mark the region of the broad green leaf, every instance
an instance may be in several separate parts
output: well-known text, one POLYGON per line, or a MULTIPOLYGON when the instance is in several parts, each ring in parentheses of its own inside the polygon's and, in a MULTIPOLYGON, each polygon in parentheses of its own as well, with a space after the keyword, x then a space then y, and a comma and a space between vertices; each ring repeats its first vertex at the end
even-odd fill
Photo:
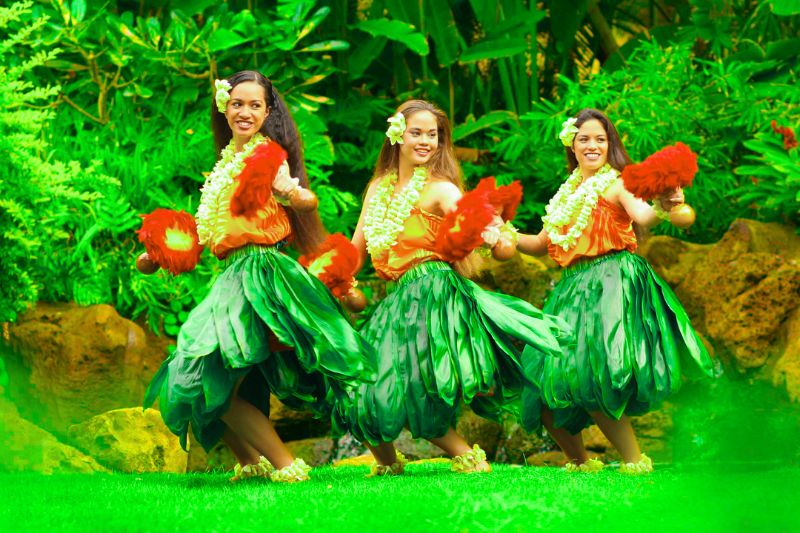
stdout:
POLYGON ((81 22, 84 18, 86 13, 86 8, 87 8, 85 0, 72 0, 71 5, 71 16, 74 22, 77 23, 81 22))
POLYGON ((321 21, 325 19, 330 12, 330 7, 322 7, 313 14, 310 20, 306 23, 302 29, 298 34, 296 40, 298 42, 315 29, 317 28, 321 21))
POLYGON ((425 0, 425 28, 435 44, 436 56, 439 65, 445 67, 452 65, 456 60, 461 49, 465 46, 463 38, 459 32, 451 9, 447 0, 425 0))
POLYGON ((366 42, 362 41, 360 46, 356 47, 353 53, 348 56, 348 72, 350 79, 356 79, 362 76, 363 74, 376 58, 380 55, 388 41, 386 37, 376 37, 366 42))
POLYGON ((486 36, 492 38, 498 36, 520 36, 528 34, 536 35, 538 22, 545 18, 545 12, 535 9, 532 11, 526 11, 520 15, 509 18, 501 22, 486 29, 486 36))
POLYGON ((522 53, 528 49, 527 41, 521 38, 515 39, 500 39, 480 42, 463 52, 459 59, 460 63, 466 63, 478 61, 485 59, 494 59, 513 56, 522 53))
POLYGON ((382 36, 395 41, 403 43, 411 50, 420 55, 427 55, 429 52, 427 41, 423 35, 419 33, 413 25, 396 20, 384 19, 369 20, 358 23, 355 27, 374 36, 382 36))
POLYGON ((798 53, 800 53, 800 39, 796 38, 791 38, 768 43, 766 49, 766 54, 768 59, 781 60, 786 60, 797 59, 798 53))
POLYGON ((482 116, 477 120, 469 121, 454 128, 453 133, 453 142, 458 141, 486 128, 500 124, 517 121, 517 115, 509 111, 494 111, 482 116))
POLYGON ((112 23, 121 33, 135 44, 144 47, 149 48, 148 44, 144 41, 130 29, 129 25, 115 18, 112 23))
POLYGON ((191 15, 200 14, 208 7, 219 3, 218 0, 181 0, 179 3, 180 9, 185 13, 191 15))
POLYGON ((480 25, 487 31, 496 24, 497 18, 498 4, 497 0, 470 0, 470 4, 480 25))
POLYGON ((562 55, 572 49, 578 29, 580 28, 588 8, 588 0, 577 0, 573 2, 565 2, 562 0, 548 0, 546 3, 549 8, 551 32, 555 36, 557 49, 562 55))
POLYGON ((219 28, 211 35, 208 41, 209 51, 215 52, 229 49, 249 41, 252 40, 252 37, 245 37, 224 28, 219 28))
POLYGON ((773 11, 776 15, 785 16, 791 16, 800 14, 800 2, 796 0, 769 0, 773 11))
POLYGON ((331 40, 329 41, 319 42, 299 50, 299 52, 308 52, 341 51, 348 50, 350 47, 349 43, 341 40, 331 40))
POLYGON ((230 30, 239 34, 247 34, 255 30, 258 23, 251 11, 245 9, 235 15, 233 25, 229 27, 230 30))

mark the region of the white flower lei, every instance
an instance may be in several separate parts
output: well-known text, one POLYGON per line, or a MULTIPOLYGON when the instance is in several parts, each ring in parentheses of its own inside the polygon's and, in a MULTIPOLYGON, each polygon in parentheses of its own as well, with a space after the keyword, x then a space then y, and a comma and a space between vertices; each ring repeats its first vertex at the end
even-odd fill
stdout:
POLYGON ((368 251, 372 256, 376 256, 396 244, 396 238, 402 230, 411 210, 418 200, 427 178, 427 170, 423 167, 416 167, 408 184, 392 199, 392 193, 398 176, 393 173, 385 176, 377 188, 371 200, 365 217, 364 234, 368 251))
POLYGON ((235 144, 233 140, 222 150, 220 159, 206 180, 201 190, 201 199, 195 216, 200 245, 206 245, 211 241, 216 231, 222 229, 223 225, 219 223, 219 214, 222 208, 227 209, 229 201, 222 200, 223 193, 228 190, 234 180, 242 171, 244 167, 244 159, 251 155, 255 148, 266 139, 263 135, 256 133, 245 145, 240 153, 235 153, 235 144))
POLYGON ((573 246, 588 224, 589 218, 597 203, 600 195, 618 178, 620 172, 606 164, 598 172, 581 183, 582 175, 579 168, 575 169, 570 176, 561 186, 556 194, 550 201, 545 209, 547 214, 542 218, 544 228, 553 244, 560 246, 566 251, 573 246), (561 232, 562 228, 570 223, 574 223, 565 235, 561 232))

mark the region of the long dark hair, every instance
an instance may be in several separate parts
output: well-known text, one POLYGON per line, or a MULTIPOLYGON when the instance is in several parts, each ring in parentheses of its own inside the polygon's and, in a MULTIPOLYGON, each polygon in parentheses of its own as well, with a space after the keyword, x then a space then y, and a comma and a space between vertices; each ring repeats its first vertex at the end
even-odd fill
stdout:
MULTIPOLYGON (((610 166, 620 171, 626 166, 632 162, 627 152, 615 127, 605 114, 596 109, 590 108, 585 108, 578 113, 576 117, 575 127, 580 128, 583 123, 590 120, 598 120, 602 125, 606 132, 608 139, 607 161, 610 166)), ((570 173, 578 166, 578 163, 572 147, 565 147, 566 154, 568 165, 568 169, 570 173)))
MULTIPOLYGON (((429 175, 434 175, 441 178, 446 178, 462 190, 464 189, 460 166, 456 158, 452 140, 451 126, 447 115, 435 105, 427 101, 421 100, 409 100, 400 105, 396 111, 402 113, 407 120, 416 113, 422 111, 428 111, 435 117, 437 124, 437 132, 438 146, 426 166, 429 171, 429 175)), ((373 175, 373 180, 380 178, 391 172, 397 172, 399 168, 400 144, 392 145, 387 137, 384 140, 373 175)))
MULTIPOLYGON (((304 162, 302 142, 295 123, 284 101, 267 78, 257 71, 246 70, 238 72, 227 79, 232 88, 243 82, 254 81, 264 88, 265 98, 270 114, 261 126, 260 133, 270 138, 284 148, 288 155, 288 163, 293 177, 299 178, 299 184, 305 188, 310 188, 304 162)), ((293 230, 293 245, 302 253, 312 252, 324 240, 327 234, 316 210, 305 213, 298 213, 290 207, 285 207, 293 230)), ((232 138, 232 132, 228 124, 226 116, 218 111, 214 100, 212 98, 211 111, 211 123, 217 154, 229 144, 232 138)))

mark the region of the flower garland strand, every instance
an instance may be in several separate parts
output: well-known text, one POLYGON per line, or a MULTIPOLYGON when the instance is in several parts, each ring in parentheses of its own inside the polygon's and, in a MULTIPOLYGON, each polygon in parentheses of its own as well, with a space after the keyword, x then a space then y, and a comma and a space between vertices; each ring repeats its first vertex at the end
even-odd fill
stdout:
POLYGON ((583 178, 579 167, 574 170, 570 176, 561 186, 555 196, 551 199, 546 208, 546 214, 542 219, 546 231, 552 243, 567 250, 573 246, 588 224, 589 218, 597 203, 600 195, 618 178, 620 172, 606 164, 598 172, 581 183, 583 178), (571 223, 573 224, 566 233, 562 233, 562 228, 571 223))
POLYGON ((396 238, 402 230, 411 210, 419 199, 427 178, 427 170, 423 167, 416 167, 407 185, 392 199, 392 195, 398 176, 394 173, 385 176, 377 188, 371 200, 365 218, 364 233, 368 251, 374 257, 396 244, 396 238))
POLYGON ((222 150, 220 159, 206 180, 201 190, 201 199, 195 216, 199 241, 203 245, 207 245, 212 239, 219 224, 219 214, 222 208, 229 208, 221 198, 244 168, 244 160, 252 154, 256 147, 267 139, 257 132, 239 153, 235 153, 235 144, 233 140, 222 150))

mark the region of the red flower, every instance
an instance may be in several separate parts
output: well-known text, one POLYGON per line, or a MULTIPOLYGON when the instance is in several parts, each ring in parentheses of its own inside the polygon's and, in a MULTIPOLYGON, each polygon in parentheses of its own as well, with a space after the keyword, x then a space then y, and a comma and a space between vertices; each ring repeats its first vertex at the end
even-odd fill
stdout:
POLYGON ((245 159, 245 165, 238 178, 239 184, 231 199, 230 206, 231 214, 251 218, 263 207, 272 195, 272 184, 282 163, 286 160, 287 155, 284 149, 276 142, 269 142, 258 145, 251 155, 245 159))
POLYGON ((689 186, 698 170, 697 161, 697 155, 685 144, 679 142, 672 146, 666 147, 653 154, 641 163, 626 166, 621 174, 625 188, 635 196, 649 201, 666 192, 681 187, 689 186))
POLYGON ((301 256, 298 261, 313 275, 317 277, 332 293, 335 297, 342 298, 348 294, 354 283, 354 277, 358 264, 358 252, 354 245, 341 233, 337 233, 328 236, 315 252, 301 256))
POLYGON ((497 210, 504 221, 512 220, 521 201, 523 189, 519 181, 515 180, 509 185, 497 187, 496 182, 494 177, 489 177, 481 180, 475 190, 480 191, 487 192, 489 201, 497 210))
POLYGON ((467 193, 458 201, 456 209, 445 216, 437 232, 435 250, 445 261, 457 261, 464 258, 483 243, 482 233, 495 217, 495 208, 490 201, 488 191, 477 189, 467 193))
POLYGON ((174 275, 192 270, 196 267, 203 248, 199 243, 195 220, 192 215, 184 211, 177 211, 165 209, 156 209, 151 213, 143 216, 142 226, 137 233, 139 239, 144 245, 150 258, 161 267, 168 270, 174 275))
POLYGON ((790 128, 777 125, 776 120, 771 120, 771 127, 775 133, 782 135, 784 149, 788 151, 798 146, 798 142, 795 136, 794 131, 790 128))

